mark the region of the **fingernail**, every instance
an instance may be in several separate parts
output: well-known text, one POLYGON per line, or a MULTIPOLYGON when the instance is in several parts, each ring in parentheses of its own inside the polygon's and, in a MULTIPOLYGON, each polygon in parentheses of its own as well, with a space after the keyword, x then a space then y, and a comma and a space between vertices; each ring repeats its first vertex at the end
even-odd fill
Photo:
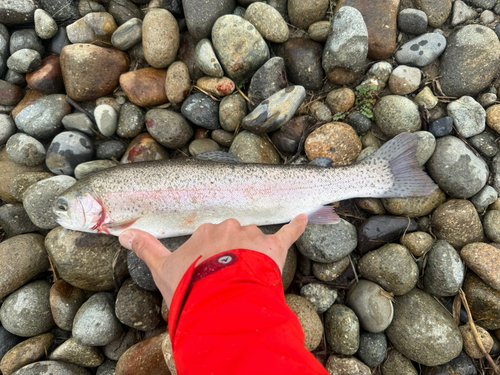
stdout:
POLYGON ((132 242, 134 238, 134 233, 130 231, 125 231, 119 236, 119 240, 122 246, 130 250, 132 249, 132 242))

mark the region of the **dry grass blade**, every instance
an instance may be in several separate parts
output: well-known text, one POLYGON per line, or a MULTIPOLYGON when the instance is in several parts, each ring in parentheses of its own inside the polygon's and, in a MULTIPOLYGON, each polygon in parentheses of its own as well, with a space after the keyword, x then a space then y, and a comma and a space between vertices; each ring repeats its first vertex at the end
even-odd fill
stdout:
POLYGON ((222 101, 221 100, 213 95, 207 91, 203 89, 198 86, 194 85, 193 87, 200 91, 208 96, 209 96, 214 100, 220 102, 218 101, 222 101))
POLYGON ((48 258, 50 265, 52 271, 54 276, 54 282, 57 282, 58 280, 57 273, 55 267, 54 267, 50 256, 48 256, 48 258))
POLYGON ((355 278, 357 284, 359 281, 357 274, 357 272, 353 261, 350 255, 349 254, 349 258, 350 264, 351 265, 355 278))
POLYGON ((97 125, 94 117, 93 114, 88 111, 82 107, 70 97, 68 96, 70 95, 66 95, 66 101, 75 108, 81 112, 87 115, 92 122, 96 125, 97 125))
POLYGON ((459 324, 460 326, 460 320, 461 302, 461 298, 459 294, 457 294, 454 299, 453 304, 453 310, 452 308, 453 313, 453 317, 458 327, 459 324))
POLYGON ((244 99, 253 105, 255 105, 255 103, 250 100, 242 91, 239 87, 240 86, 236 85, 235 86, 237 90, 244 99))

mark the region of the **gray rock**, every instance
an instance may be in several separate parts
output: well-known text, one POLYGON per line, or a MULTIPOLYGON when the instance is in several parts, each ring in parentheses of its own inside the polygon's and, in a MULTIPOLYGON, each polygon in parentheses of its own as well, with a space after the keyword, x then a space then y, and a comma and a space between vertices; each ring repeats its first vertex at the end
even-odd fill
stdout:
POLYGON ((417 371, 413 365, 410 359, 409 359, 395 349, 393 348, 388 352, 386 361, 382 364, 381 369, 383 375, 418 375, 417 371))
MULTIPOLYGON (((199 92, 191 95, 187 98, 182 105, 181 110, 182 113, 185 117, 196 125, 200 126, 207 129, 212 130, 220 128, 219 119, 219 103, 204 93, 199 92)), ((146 116, 146 123, 148 120, 148 113, 146 116)))
POLYGON ((496 68, 500 60, 500 42, 494 31, 484 26, 476 25, 466 25, 448 38, 448 45, 441 59, 440 68, 440 74, 442 77, 440 80, 441 88, 445 94, 451 96, 476 95, 489 85, 496 73, 496 68))
POLYGON ((143 14, 137 5, 135 5, 132 1, 128 0, 111 0, 108 7, 108 11, 113 17, 116 22, 119 26, 123 24, 129 20, 133 18, 137 18, 141 19, 143 18, 143 14))
POLYGON ((22 204, 6 204, 0 207, 0 226, 4 231, 7 238, 10 238, 17 235, 39 231, 41 228, 37 227, 30 219, 25 210, 22 204))
POLYGON ((466 0, 466 2, 475 7, 481 8, 484 9, 491 9, 497 4, 496 0, 466 0))
POLYGON ((77 5, 76 1, 68 0, 40 0, 41 8, 48 12, 51 17, 57 22, 61 23, 65 22, 71 22, 79 18, 79 14, 77 5))
POLYGON ((423 375, 453 375, 457 374, 464 375, 477 375, 478 372, 474 363, 470 357, 463 350, 458 356, 447 363, 436 367, 429 367, 424 371, 423 375))
POLYGON ((45 39, 49 39, 53 37, 57 33, 58 29, 57 23, 55 21, 45 10, 41 9, 37 9, 34 14, 35 31, 40 38, 45 39))
POLYGON ((314 261, 322 263, 328 263, 340 260, 353 251, 357 245, 357 232, 355 226, 342 219, 337 225, 308 225, 303 233, 296 242, 297 249, 305 256, 314 261))
POLYGON ((270 53, 268 46, 260 34, 251 23, 235 15, 226 15, 219 18, 215 23, 212 30, 212 42, 221 64, 227 76, 233 80, 237 85, 249 81, 253 73, 269 59, 270 53))
POLYGON ((111 38, 111 42, 114 47, 122 51, 126 51, 142 41, 142 20, 138 18, 132 18, 123 24, 114 31, 111 38))
POLYGON ((117 124, 118 116, 116 110, 111 106, 107 104, 101 104, 96 107, 94 111, 94 115, 99 131, 106 137, 112 136, 115 132, 117 128, 117 124))
POLYGON ((17 133, 10 137, 6 144, 6 151, 10 159, 16 163, 28 166, 35 166, 44 163, 46 151, 42 143, 30 136, 22 133, 17 133))
POLYGON ((318 314, 320 314, 326 311, 332 306, 336 299, 338 294, 336 290, 331 288, 324 284, 316 283, 310 283, 303 286, 300 290, 300 295, 309 301, 313 306, 318 314))
POLYGON ((98 368, 96 374, 97 375, 115 375, 116 362, 108 359, 106 359, 98 368))
POLYGON ((77 113, 72 113, 64 116, 61 121, 63 125, 66 130, 73 130, 81 132, 91 137, 95 135, 95 125, 85 113, 79 112, 75 112, 77 113))
POLYGON ((463 137, 468 138, 483 132, 486 126, 486 111, 479 103, 469 96, 462 96, 462 97, 448 104, 447 108, 448 114, 452 117, 457 130, 463 137))
POLYGON ((325 281, 332 281, 339 277, 350 264, 350 256, 345 256, 345 257, 337 261, 329 263, 319 263, 313 261, 311 269, 314 276, 320 280, 325 281))
POLYGON ((441 305, 430 295, 416 288, 406 294, 395 298, 394 310, 394 319, 386 331, 387 336, 397 350, 415 362, 428 366, 433 366, 445 363, 458 356, 462 348, 462 339, 456 323, 446 309, 441 305))
POLYGON ((333 304, 325 314, 325 335, 328 342, 332 347, 335 352, 344 355, 352 355, 358 351, 359 345, 360 328, 358 319, 355 313, 349 308, 343 305, 337 304, 333 304))
POLYGON ((474 195, 481 190, 486 183, 489 176, 488 167, 484 161, 476 156, 460 139, 452 136, 446 136, 436 140, 436 149, 434 153, 427 163, 427 167, 431 176, 443 191, 455 198, 468 198, 474 195))
POLYGON ((150 8, 144 18, 142 38, 142 45, 145 58, 148 64, 155 68, 166 68, 175 61, 179 47, 180 37, 178 24, 175 18, 170 12, 165 9, 155 8, 150 8))
POLYGON ((33 23, 34 17, 34 13, 39 4, 34 0, 19 0, 17 1, 4 1, 0 3, 0 23, 3 23, 7 25, 13 25, 22 24, 33 23))
POLYGON ((1 105, 10 106, 15 106, 21 100, 23 95, 21 88, 9 82, 0 79, 0 94, 1 92, 0 103, 1 105))
POLYGON ((18 73, 10 69, 8 69, 6 74, 5 75, 5 81, 9 82, 20 87, 25 87, 27 83, 26 80, 25 75, 23 74, 18 73))
POLYGON ((0 77, 3 77, 4 74, 7 69, 6 62, 9 56, 9 48, 10 36, 6 26, 0 23, 0 77))
POLYGON ((72 333, 74 338, 81 344, 96 346, 103 346, 110 343, 121 335, 123 330, 121 324, 114 314, 115 303, 112 294, 101 292, 93 295, 82 305, 76 314, 74 319, 72 333))
POLYGON ((117 338, 106 345, 102 347, 104 355, 108 358, 117 361, 125 351, 140 341, 140 338, 137 331, 131 328, 127 328, 129 329, 124 330, 122 334, 117 338))
POLYGON ((122 105, 120 109, 118 123, 116 132, 118 136, 126 138, 133 138, 140 134, 144 127, 144 119, 145 121, 144 113, 141 108, 134 104, 129 102, 127 102, 122 105))
POLYGON ((23 205, 28 215, 34 224, 42 228, 49 229, 55 228, 59 225, 56 220, 56 217, 52 209, 55 201, 57 197, 75 183, 77 181, 72 177, 62 175, 64 176, 56 176, 36 182, 27 189, 23 196, 23 205))
POLYGON ((498 198, 498 193, 493 187, 489 185, 485 185, 477 194, 470 198, 470 200, 474 205, 479 212, 484 212, 489 205, 495 202, 498 198))
POLYGON ((122 141, 114 140, 109 140, 111 141, 106 141, 98 145, 96 151, 96 155, 97 159, 113 159, 120 160, 126 150, 126 145, 122 141))
POLYGON ((70 107, 66 100, 66 96, 62 94, 53 94, 42 97, 19 112, 15 118, 16 125, 20 130, 37 139, 42 140, 52 137, 58 133, 62 128, 62 118, 70 112, 70 107))
POLYGON ((395 57, 398 64, 414 65, 419 67, 423 67, 430 64, 440 56, 445 49, 447 44, 446 39, 444 36, 438 33, 426 33, 415 38, 406 43, 397 50, 395 54, 395 57))
POLYGON ((79 366, 69 363, 57 361, 41 361, 27 365, 16 371, 13 375, 91 375, 91 373, 85 369, 79 366))
POLYGON ((79 1, 78 6, 79 13, 81 17, 83 17, 87 14, 93 12, 105 12, 106 10, 104 6, 103 5, 91 0, 87 0, 85 1, 79 1))
POLYGON ((141 259, 132 251, 128 249, 127 254, 127 263, 129 272, 131 277, 137 285, 146 290, 155 292, 159 290, 155 283, 150 270, 145 262, 141 259))
POLYGON ((447 116, 435 120, 430 123, 429 126, 428 130, 436 137, 442 137, 446 135, 450 134, 453 129, 453 121, 452 117, 448 116, 447 116))
POLYGON ((244 18, 254 25, 264 38, 275 43, 283 43, 288 39, 289 33, 288 27, 284 19, 278 11, 270 5, 260 2, 253 2, 247 9, 245 13, 244 18))
POLYGON ((393 94, 402 95, 406 95, 412 93, 418 89, 420 85, 421 79, 421 73, 420 69, 404 65, 400 65, 394 69, 389 79, 389 88, 393 94))
POLYGON ((50 302, 52 314, 55 322, 59 328, 70 332, 72 330, 74 318, 78 310, 85 301, 86 297, 85 293, 82 289, 74 287, 61 279, 58 280, 52 285, 50 293, 50 302))
POLYGON ((271 142, 268 141, 265 137, 246 131, 242 131, 235 137, 231 146, 228 152, 247 163, 254 163, 277 164, 281 163, 279 155, 271 142))
POLYGON ((330 32, 324 48, 322 65, 327 75, 328 79, 338 84, 351 83, 362 73, 368 52, 368 32, 361 13, 356 9, 348 6, 344 6, 336 12, 332 21, 330 32))
POLYGON ((217 20, 223 16, 232 13, 236 5, 234 0, 208 0, 203 2, 197 3, 187 0, 183 0, 182 3, 187 26, 189 33, 197 40, 204 38, 209 37, 211 30, 213 33, 213 27, 217 20))
POLYGON ((42 63, 42 59, 40 55, 37 51, 30 49, 21 49, 10 56, 7 61, 7 67, 12 70, 18 73, 28 73, 33 71, 39 67, 42 63))
POLYGON ((357 315, 361 325, 364 329, 370 332, 381 332, 385 330, 393 320, 393 307, 390 294, 386 292, 377 284, 371 281, 361 279, 349 292, 347 298, 346 303, 357 315))
POLYGON ((195 62, 198 68, 202 70, 206 75, 220 78, 224 76, 224 72, 214 51, 213 46, 210 40, 205 38, 205 39, 200 40, 196 46, 194 58, 195 58, 195 62))
POLYGON ((305 336, 304 344, 307 349, 311 351, 317 348, 321 341, 323 336, 323 326, 318 315, 311 304, 307 300, 300 296, 293 294, 285 294, 285 301, 288 306, 297 316, 305 336))
POLYGON ((241 124, 242 119, 246 116, 247 112, 247 104, 243 96, 238 93, 234 93, 234 94, 226 96, 221 100, 219 107, 219 118, 220 124, 223 129, 227 131, 232 132, 241 124))
POLYGON ((324 18, 326 12, 328 8, 329 4, 328 0, 304 0, 288 0, 287 5, 288 15, 290 19, 290 23, 295 26, 302 29, 307 30, 311 24, 324 18))
POLYGON ((3 358, 6 353, 15 346, 22 341, 23 341, 23 338, 15 335, 6 330, 1 324, 0 327, 0 356, 3 358))
POLYGON ((485 10, 481 13, 480 17, 480 21, 481 23, 486 25, 491 23, 495 21, 495 13, 489 10, 485 10))
POLYGON ((10 115, 4 114, 0 114, 0 145, 1 145, 5 144, 8 140, 16 131, 17 130, 14 121, 10 115))
POLYGON ((189 154, 193 156, 194 156, 201 153, 213 151, 220 151, 220 148, 217 142, 216 143, 213 139, 205 138, 199 138, 201 139, 196 139, 191 142, 188 147, 189 154))
POLYGON ((163 109, 151 109, 146 114, 146 124, 148 125, 147 129, 149 133, 157 142, 166 147, 176 149, 185 146, 194 133, 193 129, 182 115, 176 112, 163 109))
POLYGON ((94 147, 90 138, 84 134, 77 131, 66 131, 58 134, 52 141, 47 151, 46 164, 50 171, 55 174, 62 174, 69 175, 73 174, 75 167, 79 164, 91 160, 94 155, 94 147))
POLYGON ((394 95, 387 95, 378 100, 374 108, 374 113, 377 120, 377 125, 384 134, 391 137, 403 132, 408 131, 412 132, 420 130, 421 126, 421 120, 417 105, 407 98, 402 96, 394 95))
POLYGON ((67 35, 66 31, 66 27, 62 26, 63 27, 59 27, 58 31, 55 36, 51 39, 51 41, 49 49, 52 53, 60 55, 62 50, 64 46, 68 45, 71 43, 67 35))
POLYGON ((424 273, 423 283, 427 292, 438 297, 453 296, 457 294, 462 285, 464 278, 464 266, 458 253, 448 242, 441 240, 436 240, 427 254, 427 261, 424 273))
POLYGON ((366 332, 361 332, 360 337, 359 349, 357 353, 362 361, 368 366, 373 367, 380 365, 384 361, 387 349, 387 340, 385 334, 382 332, 378 333, 366 332))
POLYGON ((24 29, 13 32, 10 38, 10 53, 11 55, 20 50, 25 49, 29 49, 37 51, 41 55, 39 56, 44 56, 45 52, 45 49, 42 43, 42 41, 37 35, 34 29, 24 29))
POLYGON ((76 166, 74 170, 74 175, 77 180, 83 179, 89 175, 105 169, 111 168, 119 165, 119 162, 114 160, 92 160, 87 162, 81 163, 76 166))
POLYGON ((436 142, 435 138, 433 134, 427 131, 420 131, 416 132, 418 139, 416 155, 417 160, 419 165, 422 166, 425 164, 435 151, 436 142))
POLYGON ((0 319, 4 328, 16 335, 23 337, 31 337, 49 331, 54 325, 54 321, 51 313, 49 301, 50 283, 44 280, 38 280, 25 285, 7 297, 0 308, 0 319))
POLYGON ((474 19, 478 16, 477 12, 460 0, 456 0, 453 6, 453 10, 451 22, 451 26, 454 27, 468 20, 474 19))
POLYGON ((425 33, 427 29, 428 23, 428 19, 427 15, 423 11, 416 9, 411 8, 407 8, 400 11, 398 15, 398 27, 400 31, 408 34, 415 35, 420 35, 425 33))
POLYGON ((75 338, 71 337, 56 348, 48 357, 48 359, 72 363, 84 367, 98 367, 104 360, 104 356, 98 347, 81 344, 75 340, 75 338))
POLYGON ((496 242, 500 242, 500 211, 496 210, 492 210, 485 213, 483 225, 485 233, 489 240, 496 242))
POLYGON ((494 157, 498 153, 499 149, 498 145, 496 141, 497 137, 497 133, 490 130, 487 127, 485 131, 468 139, 468 143, 474 147, 479 153, 485 157, 490 158, 494 157))

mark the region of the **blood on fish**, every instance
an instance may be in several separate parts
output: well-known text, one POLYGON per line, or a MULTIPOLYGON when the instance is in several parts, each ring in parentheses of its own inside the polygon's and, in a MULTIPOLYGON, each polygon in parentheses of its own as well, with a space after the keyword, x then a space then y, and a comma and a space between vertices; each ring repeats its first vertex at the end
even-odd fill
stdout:
POLYGON ((89 228, 92 230, 97 230, 98 233, 104 233, 111 234, 105 226, 103 225, 107 217, 107 214, 105 209, 101 200, 97 198, 94 199, 98 202, 101 207, 101 210, 100 215, 96 223, 93 227, 89 228))

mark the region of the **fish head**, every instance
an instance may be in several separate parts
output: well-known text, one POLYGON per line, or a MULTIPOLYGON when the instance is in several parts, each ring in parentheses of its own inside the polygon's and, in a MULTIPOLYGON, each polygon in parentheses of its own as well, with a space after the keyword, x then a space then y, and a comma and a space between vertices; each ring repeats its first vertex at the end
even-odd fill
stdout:
POLYGON ((100 228, 105 220, 106 213, 100 201, 88 191, 74 190, 71 189, 58 196, 54 202, 53 211, 57 217, 56 220, 58 224, 68 229, 87 232, 96 233, 100 232, 100 228))

